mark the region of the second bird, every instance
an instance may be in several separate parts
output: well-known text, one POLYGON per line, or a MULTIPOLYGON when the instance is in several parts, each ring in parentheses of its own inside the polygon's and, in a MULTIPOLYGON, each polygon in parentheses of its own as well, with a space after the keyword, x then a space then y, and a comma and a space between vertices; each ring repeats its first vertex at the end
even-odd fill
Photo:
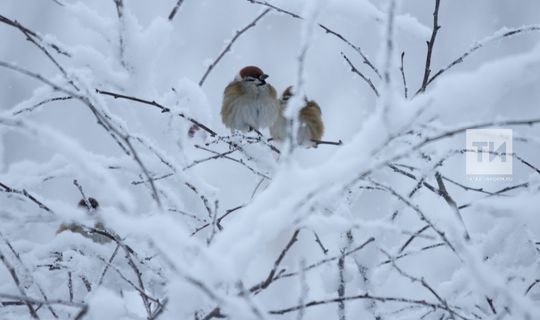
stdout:
POLYGON ((244 132, 266 128, 274 123, 278 114, 279 103, 275 88, 266 82, 268 75, 264 73, 261 69, 255 66, 248 66, 241 69, 232 82, 228 84, 224 91, 221 113, 222 120, 226 127, 232 130, 238 130, 244 132))
MULTIPOLYGON (((315 101, 304 98, 305 106, 299 111, 299 125, 297 135, 297 144, 305 146, 315 146, 314 140, 319 140, 322 138, 324 131, 324 126, 321 118, 322 114, 321 109, 315 101)), ((277 119, 274 124, 270 127, 270 132, 273 139, 277 142, 283 142, 287 137, 287 119, 282 115, 287 105, 288 101, 293 95, 293 87, 288 87, 283 93, 280 102, 280 111, 277 119)))

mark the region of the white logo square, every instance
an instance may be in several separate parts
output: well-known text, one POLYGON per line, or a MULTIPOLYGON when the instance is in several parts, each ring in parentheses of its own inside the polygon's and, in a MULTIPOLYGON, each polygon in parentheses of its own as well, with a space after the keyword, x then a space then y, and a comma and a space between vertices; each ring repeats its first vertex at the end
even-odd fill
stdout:
POLYGON ((466 175, 512 175, 512 170, 513 157, 512 150, 512 129, 470 129, 466 131, 466 175))

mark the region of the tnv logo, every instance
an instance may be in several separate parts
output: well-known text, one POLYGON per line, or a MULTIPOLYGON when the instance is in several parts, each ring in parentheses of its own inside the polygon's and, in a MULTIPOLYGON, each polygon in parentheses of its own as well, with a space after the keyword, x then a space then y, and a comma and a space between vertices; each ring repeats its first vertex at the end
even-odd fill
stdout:
POLYGON ((512 175, 512 129, 470 129, 466 131, 466 171, 467 175, 512 175))

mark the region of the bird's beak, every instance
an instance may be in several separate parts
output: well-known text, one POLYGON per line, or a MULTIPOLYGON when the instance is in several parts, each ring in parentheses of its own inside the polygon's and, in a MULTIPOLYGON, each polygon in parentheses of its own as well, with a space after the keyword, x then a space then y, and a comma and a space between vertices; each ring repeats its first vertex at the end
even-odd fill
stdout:
POLYGON ((259 79, 259 83, 258 86, 261 86, 266 84, 266 83, 265 79, 269 77, 268 76, 267 74, 261 74, 263 75, 259 76, 258 81, 259 79))

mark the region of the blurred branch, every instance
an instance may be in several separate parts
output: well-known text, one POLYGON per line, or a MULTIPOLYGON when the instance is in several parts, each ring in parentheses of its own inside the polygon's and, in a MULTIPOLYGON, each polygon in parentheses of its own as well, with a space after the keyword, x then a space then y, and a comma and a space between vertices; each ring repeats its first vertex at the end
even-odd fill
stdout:
POLYGON ((400 72, 401 72, 404 89, 404 96, 406 100, 408 97, 408 91, 405 74, 404 71, 404 58, 405 54, 404 50, 401 54, 401 57, 400 62, 401 60, 400 68, 400 72))
POLYGON ((68 54, 61 50, 55 45, 51 45, 45 42, 38 34, 23 26, 15 20, 11 20, 1 15, 0 16, 0 22, 10 25, 16 28, 22 32, 26 37, 26 39, 36 46, 40 51, 42 51, 57 68, 72 87, 78 91, 80 90, 77 85, 71 80, 66 71, 62 66, 52 55, 45 47, 42 43, 50 46, 54 49, 59 53, 70 56, 68 54))
POLYGON ((331 141, 319 140, 312 139, 311 141, 315 143, 315 146, 322 145, 334 145, 338 146, 343 145, 343 144, 342 140, 335 141, 331 141))
MULTIPOLYGON (((382 78, 378 70, 365 54, 363 53, 362 49, 358 46, 356 46, 339 33, 329 28, 322 24, 317 25, 324 30, 327 34, 331 34, 333 35, 345 43, 357 52, 363 59, 363 63, 369 66, 381 80, 382 78)), ((252 0, 247 0, 248 2, 265 6, 273 9, 277 11, 288 15, 296 19, 305 19, 299 15, 276 6, 271 4, 266 1, 252 0)))
MULTIPOLYGON (((32 273, 26 266, 23 262, 20 256, 19 252, 17 252, 9 240, 0 232, 0 238, 2 238, 7 247, 8 247, 13 255, 17 260, 24 271, 27 277, 31 279, 33 285, 35 285, 40 293, 45 302, 48 302, 49 300, 45 292, 39 283, 37 282, 32 273)), ((51 304, 47 304, 48 309, 54 318, 58 318, 58 316, 54 310, 51 304)))
POLYGON ((540 123, 540 118, 532 118, 534 119, 520 120, 499 120, 474 124, 469 125, 454 129, 446 131, 437 135, 427 137, 422 141, 412 147, 412 151, 417 150, 424 146, 433 142, 459 134, 464 132, 470 129, 477 129, 489 127, 506 126, 518 126, 527 125, 531 126, 540 123))
POLYGON ((401 195, 390 186, 386 186, 371 179, 369 180, 376 186, 384 188, 388 191, 395 197, 402 202, 408 207, 412 209, 413 211, 417 213, 418 217, 424 222, 429 225, 431 229, 432 229, 438 234, 441 239, 453 252, 457 254, 457 252, 453 244, 449 240, 446 236, 444 232, 434 225, 433 223, 421 209, 417 206, 412 203, 406 198, 401 195))
MULTIPOLYGON (((85 96, 62 87, 50 81, 39 74, 32 72, 20 67, 1 61, 0 62, 0 66, 1 66, 28 76, 38 80, 48 85, 54 89, 67 94, 80 101, 89 108, 96 118, 99 124, 106 130, 125 153, 133 158, 149 181, 152 193, 152 196, 158 206, 161 207, 161 203, 160 198, 154 183, 150 179, 149 173, 145 165, 132 145, 130 139, 133 137, 128 133, 124 132, 123 128, 118 125, 113 123, 111 116, 96 107, 88 96, 85 96)), ((15 122, 14 126, 22 127, 22 122, 15 122)))
MULTIPOLYGON (((20 30, 24 35, 28 37, 30 36, 35 38, 42 42, 45 42, 42 37, 35 32, 27 28, 21 24, 16 20, 12 20, 2 15, 0 15, 0 22, 11 26, 20 30)), ((65 56, 71 57, 71 55, 65 51, 61 50, 57 45, 50 43, 46 43, 47 46, 49 46, 56 51, 56 52, 65 56)), ((30 41, 32 40, 28 39, 26 39, 30 41)), ((33 43, 35 44, 35 40, 33 43)))
POLYGON ((382 250, 383 252, 391 261, 393 268, 396 269, 399 274, 414 283, 419 283, 431 293, 441 304, 445 306, 445 310, 447 310, 450 314, 450 319, 456 318, 456 316, 462 319, 467 319, 465 316, 459 315, 456 311, 449 307, 448 302, 444 299, 434 290, 432 286, 428 284, 424 278, 418 278, 407 273, 396 265, 395 258, 390 255, 386 251, 382 250))
MULTIPOLYGON (((236 211, 245 207, 244 203, 243 205, 240 205, 231 209, 226 210, 226 212, 221 216, 217 219, 216 224, 222 230, 221 221, 230 214, 236 211)), ((205 223, 205 224, 198 228, 193 232, 191 233, 191 237, 192 236, 211 225, 210 223, 205 223)))
POLYGON ((120 248, 120 244, 117 244, 117 245, 111 256, 108 260, 102 272, 98 281, 98 286, 101 286, 105 277, 106 274, 110 266, 117 254, 120 248))
POLYGON ((11 294, 0 293, 0 298, 14 300, 24 302, 25 304, 48 305, 63 305, 67 306, 80 308, 81 310, 74 319, 81 319, 82 314, 86 313, 88 306, 84 303, 71 302, 57 299, 55 300, 44 301, 27 297, 28 296, 19 296, 11 294))
POLYGON ((377 97, 380 97, 380 95, 378 91, 371 80, 362 74, 353 64, 346 55, 342 52, 341 53, 342 57, 344 58, 349 65, 350 67, 352 72, 353 72, 362 78, 370 87, 374 92, 377 97))
POLYGON ((178 10, 182 4, 183 4, 184 0, 178 0, 176 4, 172 10, 171 11, 168 17, 168 20, 171 21, 173 20, 178 10))
MULTIPOLYGON (((170 112, 172 110, 168 108, 152 100, 153 101, 146 100, 131 96, 123 95, 123 94, 106 91, 96 89, 96 92, 100 94, 105 95, 111 96, 116 99, 122 99, 129 100, 153 106, 161 110, 162 113, 170 112)), ((194 119, 182 113, 177 113, 177 115, 198 126, 207 132, 213 137, 218 134, 205 125, 194 119)))
POLYGON ((9 272, 19 292, 23 298, 22 300, 24 301, 27 307, 32 318, 37 319, 39 319, 39 317, 36 312, 37 311, 33 308, 32 304, 27 301, 28 298, 24 289, 20 282, 19 278, 15 269, 10 263, 4 255, 0 249, 0 259, 3 263, 9 272))
POLYGON ((371 300, 380 302, 384 303, 393 302, 397 302, 423 306, 429 308, 447 310, 446 306, 442 304, 438 303, 429 302, 425 300, 404 298, 402 297, 374 296, 368 293, 357 295, 351 296, 347 296, 340 298, 326 299, 318 300, 314 300, 303 305, 299 305, 286 308, 282 309, 274 310, 269 311, 270 314, 276 314, 280 315, 300 310, 300 309, 305 308, 321 305, 343 302, 351 301, 356 300, 371 300))
POLYGON ((422 233, 428 229, 429 229, 429 225, 426 225, 420 229, 409 237, 407 241, 401 246, 398 252, 399 253, 401 254, 413 240, 417 237, 422 233))
POLYGON ((54 214, 54 212, 49 208, 41 202, 35 198, 32 194, 28 193, 25 189, 19 190, 10 187, 1 182, 0 183, 0 187, 4 190, 0 190, 1 192, 17 194, 27 198, 31 201, 38 205, 40 208, 52 214, 54 214))
MULTIPOLYGON (((217 158, 221 158, 229 160, 240 164, 255 174, 265 179, 271 180, 271 178, 266 174, 257 170, 254 168, 250 166, 242 159, 238 159, 227 156, 205 147, 197 145, 195 145, 195 148, 203 150, 212 153, 216 155, 220 155, 221 156, 217 158)), ((247 159, 250 160, 254 160, 252 159, 247 159)))
MULTIPOLYGON (((341 255, 338 260, 338 268, 339 284, 337 292, 339 298, 344 299, 346 292, 345 269, 345 252, 348 251, 353 241, 352 231, 350 229, 346 234, 347 239, 347 243, 341 250, 341 255)), ((346 316, 345 301, 338 301, 338 320, 346 320, 346 316)))
MULTIPOLYGON (((527 188, 529 187, 529 183, 522 183, 515 185, 506 187, 492 193, 481 199, 485 199, 493 196, 500 195, 501 195, 509 191, 515 190, 516 189, 527 188)), ((468 207, 472 205, 474 201, 473 201, 459 206, 458 209, 463 209, 468 207)))
POLYGON ((450 207, 457 217, 461 224, 463 228, 464 234, 464 239, 468 242, 471 238, 464 221, 462 216, 456 203, 452 197, 450 195, 447 190, 443 180, 442 175, 438 172, 436 172, 435 175, 438 185, 439 189, 439 193, 444 199, 450 207))
POLYGON ((249 291, 255 294, 265 289, 275 280, 274 277, 282 261, 295 242, 297 241, 297 237, 301 229, 296 229, 291 238, 287 244, 281 252, 278 257, 275 261, 273 266, 266 279, 250 288, 249 291))
MULTIPOLYGON (((425 246, 413 251, 409 251, 398 255, 394 257, 394 260, 397 260, 410 256, 423 252, 433 249, 441 247, 445 247, 447 248, 446 244, 442 242, 438 242, 440 243, 437 243, 425 246)), ((386 259, 388 260, 383 261, 378 264, 380 266, 391 263, 392 262, 390 259, 386 259)))
POLYGON ((279 279, 286 278, 298 275, 302 272, 306 272, 313 269, 330 262, 335 261, 339 259, 343 256, 348 256, 362 249, 370 243, 376 241, 373 236, 360 245, 348 251, 339 254, 332 257, 323 259, 315 263, 306 266, 303 270, 299 271, 288 272, 288 273, 284 270, 275 276, 274 281, 279 279))
POLYGON ((24 112, 31 112, 33 111, 42 105, 52 102, 56 101, 60 101, 73 99, 73 97, 71 96, 64 96, 60 97, 56 97, 47 99, 40 102, 30 107, 25 108, 14 112, 11 114, 16 115, 17 115, 24 112))
POLYGON ((435 0, 435 8, 433 14, 433 27, 431 37, 429 41, 427 41, 427 50, 424 74, 421 87, 418 92, 424 92, 428 84, 429 78, 431 71, 431 62, 433 50, 438 30, 442 27, 438 23, 438 19, 440 3, 440 0, 435 0))
POLYGON ((121 65, 126 69, 128 69, 128 66, 125 60, 125 42, 124 33, 125 29, 124 18, 124 4, 123 0, 113 0, 115 4, 119 23, 118 33, 119 41, 119 53, 121 65))
POLYGON ((235 35, 218 56, 208 67, 198 84, 201 86, 203 85, 207 77, 214 68, 231 48, 235 41, 244 33, 248 30, 256 25, 258 21, 271 11, 272 9, 268 8, 260 14, 251 22, 242 29, 236 31, 235 35))
MULTIPOLYGON (((396 0, 390 0, 389 5, 387 16, 386 27, 386 35, 384 51, 384 66, 383 75, 384 83, 386 84, 387 90, 392 90, 389 87, 391 80, 391 71, 390 66, 392 65, 394 45, 394 27, 396 12, 396 0)), ((389 111, 388 109, 389 105, 385 105, 385 114, 389 111)), ((389 95, 389 92, 385 93, 389 95)))
POLYGON ((437 78, 445 72, 457 65, 463 62, 465 58, 479 49, 483 47, 487 44, 504 38, 523 33, 527 32, 540 31, 540 25, 530 25, 517 28, 507 30, 509 29, 504 28, 496 32, 492 35, 481 40, 477 42, 468 50, 456 59, 450 63, 445 67, 436 72, 429 80, 426 85, 426 87, 430 84, 437 78))

